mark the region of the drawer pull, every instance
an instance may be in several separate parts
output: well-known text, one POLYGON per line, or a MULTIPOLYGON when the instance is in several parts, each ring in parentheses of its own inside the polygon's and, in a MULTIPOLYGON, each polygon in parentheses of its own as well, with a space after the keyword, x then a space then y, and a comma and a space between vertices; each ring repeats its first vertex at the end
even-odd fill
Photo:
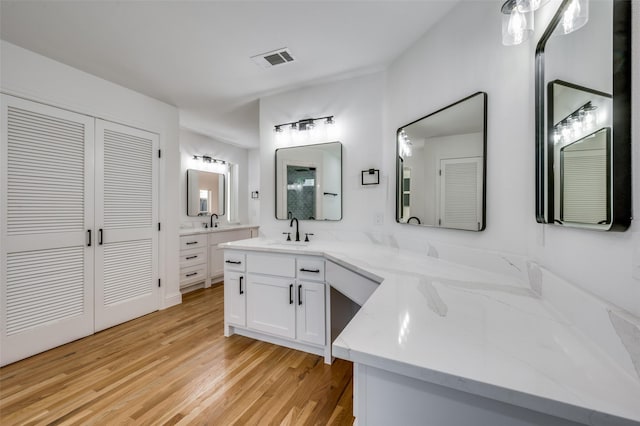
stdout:
POLYGON ((185 243, 187 244, 185 245, 191 245, 196 244, 199 242, 197 241, 190 241, 185 243))
POLYGON ((289 289, 289 297, 290 295, 289 302, 291 304, 293 304, 293 284, 290 284, 289 289))
POLYGON ((298 285, 298 305, 302 305, 302 300, 301 293, 302 285, 298 285))
POLYGON ((186 277, 190 277, 198 274, 197 272, 194 272, 186 274, 186 277))
POLYGON ((245 294, 244 293, 242 286, 243 280, 243 276, 240 276, 239 279, 239 294, 241 295, 245 294))
POLYGON ((198 255, 193 255, 195 256, 190 256, 186 257, 186 260, 194 259, 198 257, 198 255))
POLYGON ((320 271, 320 269, 316 269, 310 270, 312 269, 301 268, 300 271, 302 272, 319 273, 320 271))
POLYGON ((232 264, 239 264, 237 265, 241 264, 241 261, 236 261, 226 260, 225 263, 232 264))

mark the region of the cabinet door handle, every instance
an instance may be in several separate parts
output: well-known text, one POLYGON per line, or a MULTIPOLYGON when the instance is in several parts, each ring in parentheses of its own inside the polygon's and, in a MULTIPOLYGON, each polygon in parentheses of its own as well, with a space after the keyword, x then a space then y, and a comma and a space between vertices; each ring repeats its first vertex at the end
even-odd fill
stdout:
POLYGON ((236 261, 226 260, 225 263, 232 264, 241 264, 241 261, 236 261))
POLYGON ((103 245, 103 229, 99 229, 99 238, 98 243, 99 245, 103 245))
POLYGON ((91 232, 92 232, 90 228, 88 231, 87 229, 88 235, 88 242, 87 246, 90 247, 91 247, 92 243, 92 237, 91 232))
POLYGON ((196 273, 198 272, 194 272, 186 274, 186 277, 190 277, 198 274, 196 273))
POLYGON ((302 272, 319 273, 320 271, 320 269, 312 269, 314 270, 310 269, 302 268, 299 270, 302 272))
POLYGON ((302 305, 302 301, 301 294, 302 285, 298 285, 298 305, 302 305))
POLYGON ((290 298, 289 299, 289 303, 292 304, 294 303, 293 298, 293 284, 290 284, 289 289, 289 294, 290 298))
POLYGON ((239 294, 241 295, 245 294, 244 293, 242 286, 243 280, 243 276, 240 276, 239 279, 239 294))
POLYGON ((187 244, 185 245, 191 245, 196 244, 199 242, 197 241, 190 241, 185 243, 187 244))
POLYGON ((193 255, 195 256, 190 256, 186 257, 186 260, 194 259, 198 257, 197 255, 193 255))

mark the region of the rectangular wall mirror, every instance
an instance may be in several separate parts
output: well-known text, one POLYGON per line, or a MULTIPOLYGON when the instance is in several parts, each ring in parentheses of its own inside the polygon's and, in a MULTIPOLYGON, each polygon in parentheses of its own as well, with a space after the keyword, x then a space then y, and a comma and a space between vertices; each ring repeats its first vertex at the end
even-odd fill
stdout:
POLYGON ((466 230, 479 231, 485 229, 486 196, 486 142, 487 96, 485 92, 479 92, 398 129, 397 140, 396 219, 398 223, 466 230))
POLYGON ((629 226, 631 217, 630 64, 630 3, 625 1, 607 0, 589 2, 589 19, 583 26, 574 29, 566 28, 564 16, 571 6, 571 0, 564 0, 538 43, 536 58, 536 211, 537 222, 599 230, 624 230, 629 226))
POLYGON ((338 142, 277 149, 275 155, 276 169, 276 219, 286 219, 295 217, 301 220, 332 220, 336 221, 342 219, 342 144, 338 142))
POLYGON ((225 174, 209 172, 192 169, 187 169, 187 216, 201 216, 215 214, 221 216, 225 214, 225 174))

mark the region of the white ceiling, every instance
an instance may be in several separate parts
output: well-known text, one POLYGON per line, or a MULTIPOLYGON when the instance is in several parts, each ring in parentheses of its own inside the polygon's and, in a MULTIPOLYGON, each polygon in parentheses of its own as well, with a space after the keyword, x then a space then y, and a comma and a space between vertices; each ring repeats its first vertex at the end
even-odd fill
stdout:
POLYGON ((176 106, 180 109, 180 125, 223 141, 246 147, 258 147, 258 98, 264 95, 343 76, 369 72, 382 69, 420 37, 436 22, 449 11, 458 0, 404 1, 150 1, 2 1, 0 5, 0 35, 2 39, 176 106), (263 70, 248 57, 283 47, 290 48, 296 59, 295 63, 263 70))

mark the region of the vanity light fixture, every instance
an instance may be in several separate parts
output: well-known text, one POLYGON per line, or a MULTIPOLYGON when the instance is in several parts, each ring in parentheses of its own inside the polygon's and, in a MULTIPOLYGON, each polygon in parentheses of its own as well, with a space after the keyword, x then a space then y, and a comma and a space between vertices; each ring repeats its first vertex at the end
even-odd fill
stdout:
POLYGON ((597 124, 595 113, 597 106, 594 105, 589 101, 575 111, 570 114, 554 126, 553 139, 555 143, 569 143, 579 139, 585 135, 592 133, 597 124))
POLYGON ((274 131, 278 133, 282 132, 284 126, 289 126, 291 131, 297 130, 300 131, 312 130, 315 126, 317 121, 324 120, 325 125, 333 125, 335 122, 334 116, 327 116, 323 117, 303 119, 296 122, 292 122, 274 125, 274 131))
POLYGON ((529 39, 533 32, 534 28, 534 9, 531 9, 533 3, 528 0, 507 0, 503 5, 501 9, 502 15, 502 43, 506 46, 518 45, 529 39))
POLYGON ((402 157, 412 157, 412 144, 406 133, 404 129, 401 129, 398 135, 399 155, 402 157))
POLYGON ((216 159, 209 156, 204 155, 198 156, 200 155, 193 155, 193 159, 197 160, 198 159, 202 159, 203 164, 204 163, 212 163, 217 164, 215 163, 223 164, 227 164, 225 160, 216 159))
POLYGON ((588 22, 589 10, 588 0, 572 0, 566 9, 562 17, 561 24, 561 28, 564 34, 570 33, 582 27, 588 22))
MULTIPOLYGON (((502 18, 502 41, 503 45, 508 46, 518 45, 529 39, 534 30, 534 12, 542 6, 546 4, 549 0, 508 0, 501 6, 502 18)), ((569 2, 562 17, 561 24, 562 34, 568 34, 580 28, 586 24, 588 20, 588 0, 564 0, 569 2)))

